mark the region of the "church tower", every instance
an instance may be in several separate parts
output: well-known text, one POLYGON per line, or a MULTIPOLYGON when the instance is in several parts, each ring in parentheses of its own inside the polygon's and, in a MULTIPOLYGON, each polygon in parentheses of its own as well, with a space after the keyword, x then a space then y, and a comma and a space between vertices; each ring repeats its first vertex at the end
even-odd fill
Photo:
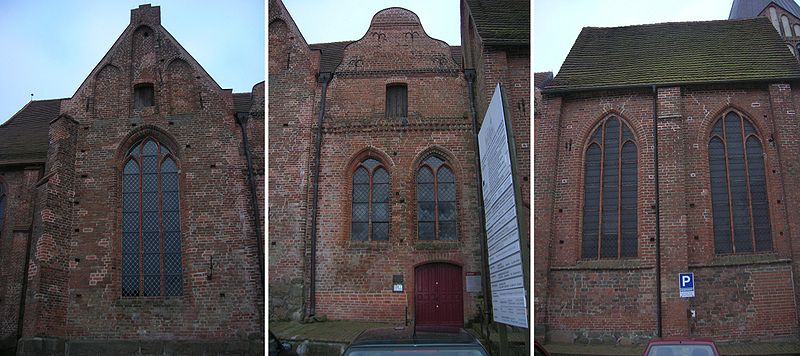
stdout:
POLYGON ((775 28, 785 41, 789 49, 795 57, 800 56, 800 6, 793 0, 734 0, 729 15, 729 19, 743 19, 757 17, 768 17, 775 28))

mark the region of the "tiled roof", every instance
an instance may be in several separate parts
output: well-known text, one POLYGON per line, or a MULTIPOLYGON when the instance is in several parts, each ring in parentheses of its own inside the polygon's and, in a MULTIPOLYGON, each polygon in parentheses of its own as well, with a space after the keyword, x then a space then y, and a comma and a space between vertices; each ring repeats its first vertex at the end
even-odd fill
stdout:
POLYGON ((609 28, 583 28, 556 77, 546 85, 545 91, 564 91, 652 85, 675 85, 697 83, 756 81, 769 81, 793 79, 800 79, 800 67, 768 19, 761 17, 755 19, 696 22, 667 23, 609 28))
POLYGON ((546 85, 549 81, 553 79, 553 73, 550 71, 546 72, 535 72, 534 75, 534 87, 537 88, 542 89, 544 85, 546 85))
POLYGON ((485 44, 494 45, 525 45, 530 43, 530 0, 466 0, 468 7, 476 26, 479 35, 485 44))
POLYGON ((785 10, 800 18, 800 8, 794 0, 734 0, 729 15, 729 19, 739 19, 752 18, 758 16, 772 1, 785 10))
POLYGON ((243 112, 250 112, 251 105, 251 101, 252 93, 233 93, 234 113, 243 112))
POLYGON ((323 73, 327 72, 329 73, 333 73, 343 59, 344 48, 354 41, 344 41, 340 42, 322 43, 308 45, 311 50, 321 50, 321 55, 320 72, 323 73))
POLYGON ((461 46, 450 46, 451 52, 451 54, 456 63, 461 67, 462 65, 462 51, 461 46))
POLYGON ((42 163, 46 161, 48 146, 48 137, 49 123, 59 116, 62 98, 52 100, 43 100, 31 101, 7 121, 0 126, 0 165, 15 164, 42 163))
MULTIPOLYGON (((311 50, 321 50, 320 69, 320 73, 333 73, 342 61, 344 54, 344 48, 354 41, 341 41, 343 42, 320 43, 308 45, 311 50)), ((461 50, 461 46, 450 46, 451 53, 455 61, 460 67, 462 58, 461 50)))

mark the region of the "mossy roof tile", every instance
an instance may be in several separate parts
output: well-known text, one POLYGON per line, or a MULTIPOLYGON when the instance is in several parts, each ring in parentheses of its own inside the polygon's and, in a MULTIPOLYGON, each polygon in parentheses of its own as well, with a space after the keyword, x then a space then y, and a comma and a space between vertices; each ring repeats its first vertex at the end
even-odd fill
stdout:
POLYGON ((556 77, 547 83, 545 92, 570 91, 652 85, 673 85, 701 83, 800 79, 800 66, 768 19, 759 17, 754 19, 667 23, 608 28, 583 28, 556 77))

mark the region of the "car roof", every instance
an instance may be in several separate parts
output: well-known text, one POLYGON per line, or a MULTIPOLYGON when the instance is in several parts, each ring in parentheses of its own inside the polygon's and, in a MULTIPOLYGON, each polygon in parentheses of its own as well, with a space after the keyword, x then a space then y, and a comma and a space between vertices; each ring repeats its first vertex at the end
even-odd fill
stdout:
POLYGON ((650 340, 649 344, 672 344, 676 343, 689 344, 693 343, 702 344, 710 343, 712 344, 715 342, 709 338, 703 338, 681 337, 669 337, 667 338, 657 338, 650 340))
POLYGON ((379 328, 366 330, 357 336, 349 346, 374 346, 391 344, 424 345, 480 345, 473 335, 461 328, 453 328, 441 327, 431 328, 417 327, 416 330, 412 327, 397 327, 393 328, 379 328))

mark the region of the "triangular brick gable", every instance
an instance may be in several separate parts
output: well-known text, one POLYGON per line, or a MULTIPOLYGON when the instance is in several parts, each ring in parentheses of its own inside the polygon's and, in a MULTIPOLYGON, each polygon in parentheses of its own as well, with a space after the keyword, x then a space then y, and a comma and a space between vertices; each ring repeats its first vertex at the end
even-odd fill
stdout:
POLYGON ((217 99, 227 101, 226 95, 229 90, 224 90, 160 23, 160 7, 147 4, 131 10, 131 22, 79 87, 70 100, 65 103, 64 110, 75 117, 121 117, 135 115, 140 113, 131 113, 133 88, 143 83, 150 83, 155 86, 156 98, 162 112, 176 114, 201 106, 204 95, 217 97, 206 100, 217 99), (189 88, 169 87, 170 79, 174 77, 181 77, 190 82, 189 88), (122 99, 117 93, 128 93, 122 99))

